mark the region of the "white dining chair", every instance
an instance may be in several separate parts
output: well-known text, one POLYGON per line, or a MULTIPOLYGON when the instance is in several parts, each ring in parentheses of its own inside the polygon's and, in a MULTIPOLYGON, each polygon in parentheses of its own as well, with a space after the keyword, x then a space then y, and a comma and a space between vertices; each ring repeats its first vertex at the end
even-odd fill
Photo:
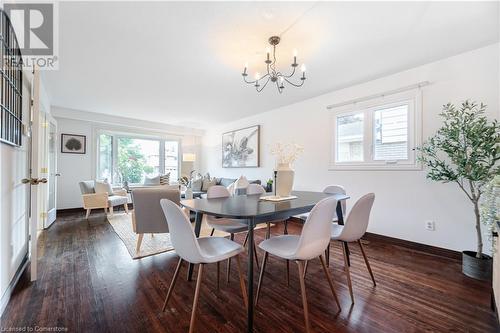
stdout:
MULTIPOLYGON (((212 237, 216 230, 231 234, 230 235, 230 240, 234 240, 234 236, 236 233, 247 232, 248 230, 248 226, 238 219, 220 218, 208 215, 204 215, 203 218, 206 224, 212 229, 210 234, 212 237)), ((230 197, 230 194, 226 187, 219 185, 215 185, 208 188, 207 195, 207 199, 224 198, 230 197)), ((226 278, 227 283, 229 283, 231 261, 231 257, 228 260, 226 278)), ((253 246, 254 256, 258 268, 259 265, 255 243, 248 246, 253 246)), ((245 248, 248 238, 248 233, 243 244, 245 248)))
POLYGON ((319 258, 324 272, 334 298, 340 311, 340 304, 334 288, 333 282, 325 263, 324 252, 330 241, 330 237, 331 221, 335 212, 337 202, 335 198, 331 197, 322 200, 315 205, 311 211, 302 229, 301 235, 281 235, 265 240, 258 245, 265 252, 261 267, 256 295, 255 305, 257 305, 261 289, 267 261, 269 254, 285 259, 297 261, 303 307, 306 332, 310 332, 309 316, 304 277, 304 263, 312 259, 319 258))
POLYGON ((182 264, 185 260, 190 263, 199 265, 198 273, 189 329, 190 333, 194 331, 197 307, 204 268, 206 264, 215 263, 219 264, 220 262, 232 257, 236 258, 241 290, 245 307, 249 306, 239 258, 239 254, 244 251, 244 247, 237 243, 222 237, 208 237, 196 238, 194 231, 188 218, 177 204, 167 199, 161 199, 160 203, 166 218, 170 234, 170 239, 176 252, 180 257, 172 280, 165 299, 162 310, 164 312, 170 298, 182 264))
MULTIPOLYGON (((374 202, 375 197, 375 193, 370 193, 361 197, 353 206, 346 220, 344 225, 332 224, 331 227, 331 240, 340 241, 346 243, 353 242, 357 242, 359 246, 374 286, 376 286, 376 282, 367 257, 360 239, 362 238, 366 231, 368 226, 370 213, 374 202)), ((346 274, 351 300, 354 304, 354 299, 350 274, 350 270, 347 256, 346 247, 342 246, 344 258, 344 269, 346 274)))
MULTIPOLYGON (((263 186, 259 184, 249 184, 246 189, 246 195, 261 195, 266 193, 266 192, 263 186)), ((270 230, 271 222, 267 222, 267 226, 266 237, 264 238, 268 239, 270 236, 270 230)))

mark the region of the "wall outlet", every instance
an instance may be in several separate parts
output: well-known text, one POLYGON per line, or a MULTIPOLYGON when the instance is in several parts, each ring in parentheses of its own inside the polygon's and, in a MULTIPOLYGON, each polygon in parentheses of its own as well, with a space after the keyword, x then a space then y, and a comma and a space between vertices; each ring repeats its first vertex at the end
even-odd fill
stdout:
POLYGON ((435 222, 431 220, 427 220, 426 222, 425 220, 425 229, 429 231, 435 231, 435 222))

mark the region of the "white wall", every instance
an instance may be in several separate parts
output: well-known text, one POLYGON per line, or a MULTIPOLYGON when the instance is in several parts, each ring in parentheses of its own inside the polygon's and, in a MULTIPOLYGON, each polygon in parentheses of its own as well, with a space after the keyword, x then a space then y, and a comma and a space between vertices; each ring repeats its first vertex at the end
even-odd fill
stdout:
MULTIPOLYGON (((195 129, 185 128, 121 117, 117 117, 76 110, 53 107, 52 112, 57 121, 58 127, 58 140, 60 140, 61 134, 65 133, 83 135, 87 137, 87 154, 64 154, 58 151, 57 164, 58 162, 58 172, 62 175, 58 177, 57 192, 57 209, 78 208, 83 206, 80 190, 78 183, 83 180, 89 180, 94 179, 96 170, 94 137, 95 129, 103 127, 109 128, 118 127, 125 130, 160 133, 168 135, 173 135, 181 140, 181 150, 194 153, 198 156, 200 155, 200 136, 205 132, 195 129)), ((194 167, 198 169, 198 162, 195 162, 194 167)))
MULTIPOLYGON (((326 94, 288 106, 255 115, 207 132, 202 141, 202 170, 216 176, 236 177, 244 173, 250 179, 257 178, 264 180, 272 177, 274 160, 269 151, 269 146, 277 141, 298 143, 305 147, 305 151, 295 164, 296 176, 294 189, 321 191, 327 184, 341 184, 345 186, 352 198, 348 205, 367 192, 377 193, 369 229, 370 232, 456 250, 475 249, 474 218, 471 204, 455 185, 436 183, 426 179, 425 171, 329 171, 330 145, 330 113, 325 106, 404 87, 423 81, 431 81, 430 85, 423 88, 423 139, 431 135, 440 127, 439 113, 442 105, 448 102, 459 103, 465 99, 470 98, 487 103, 489 116, 499 118, 499 55, 498 44, 479 49, 392 75, 365 83, 326 94), (222 169, 221 164, 221 132, 257 124, 261 124, 261 168, 245 169, 222 169), (437 229, 432 232, 424 229, 424 220, 435 220, 437 229)), ((293 93, 293 87, 284 93, 293 93)), ((257 93, 255 98, 261 98, 257 93)))

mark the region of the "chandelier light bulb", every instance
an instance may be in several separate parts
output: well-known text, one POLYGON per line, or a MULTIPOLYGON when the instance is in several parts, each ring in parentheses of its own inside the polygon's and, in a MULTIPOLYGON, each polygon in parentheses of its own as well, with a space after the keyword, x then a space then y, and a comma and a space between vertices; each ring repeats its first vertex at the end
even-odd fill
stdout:
POLYGON ((297 57, 298 51, 297 53, 297 49, 293 49, 293 56, 296 57, 297 57))
POLYGON ((255 80, 259 80, 260 79, 260 75, 257 71, 257 73, 255 73, 255 80))
POLYGON ((301 71, 304 72, 306 71, 306 67, 305 64, 302 64, 301 67, 301 71))
POLYGON ((244 68, 247 69, 248 69, 248 63, 247 61, 244 65, 244 68))

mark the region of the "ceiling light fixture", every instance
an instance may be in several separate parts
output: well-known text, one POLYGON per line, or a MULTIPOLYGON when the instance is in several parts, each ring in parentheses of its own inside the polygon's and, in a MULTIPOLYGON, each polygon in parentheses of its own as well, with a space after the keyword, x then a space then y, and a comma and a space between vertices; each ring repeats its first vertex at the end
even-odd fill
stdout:
POLYGON ((280 94, 285 89, 285 83, 289 84, 295 87, 301 87, 306 79, 305 73, 306 69, 304 64, 302 64, 301 69, 302 75, 299 82, 293 82, 292 80, 298 66, 297 59, 297 52, 295 49, 293 55, 292 72, 287 75, 282 73, 276 69, 276 47, 280 41, 280 36, 273 36, 269 38, 269 43, 272 47, 272 61, 271 58, 271 51, 269 47, 267 48, 266 53, 267 56, 265 62, 267 69, 267 73, 261 77, 259 73, 255 73, 255 81, 247 81, 248 73, 248 63, 246 63, 242 75, 245 83, 254 85, 258 93, 260 92, 265 88, 270 81, 275 84, 280 94))

